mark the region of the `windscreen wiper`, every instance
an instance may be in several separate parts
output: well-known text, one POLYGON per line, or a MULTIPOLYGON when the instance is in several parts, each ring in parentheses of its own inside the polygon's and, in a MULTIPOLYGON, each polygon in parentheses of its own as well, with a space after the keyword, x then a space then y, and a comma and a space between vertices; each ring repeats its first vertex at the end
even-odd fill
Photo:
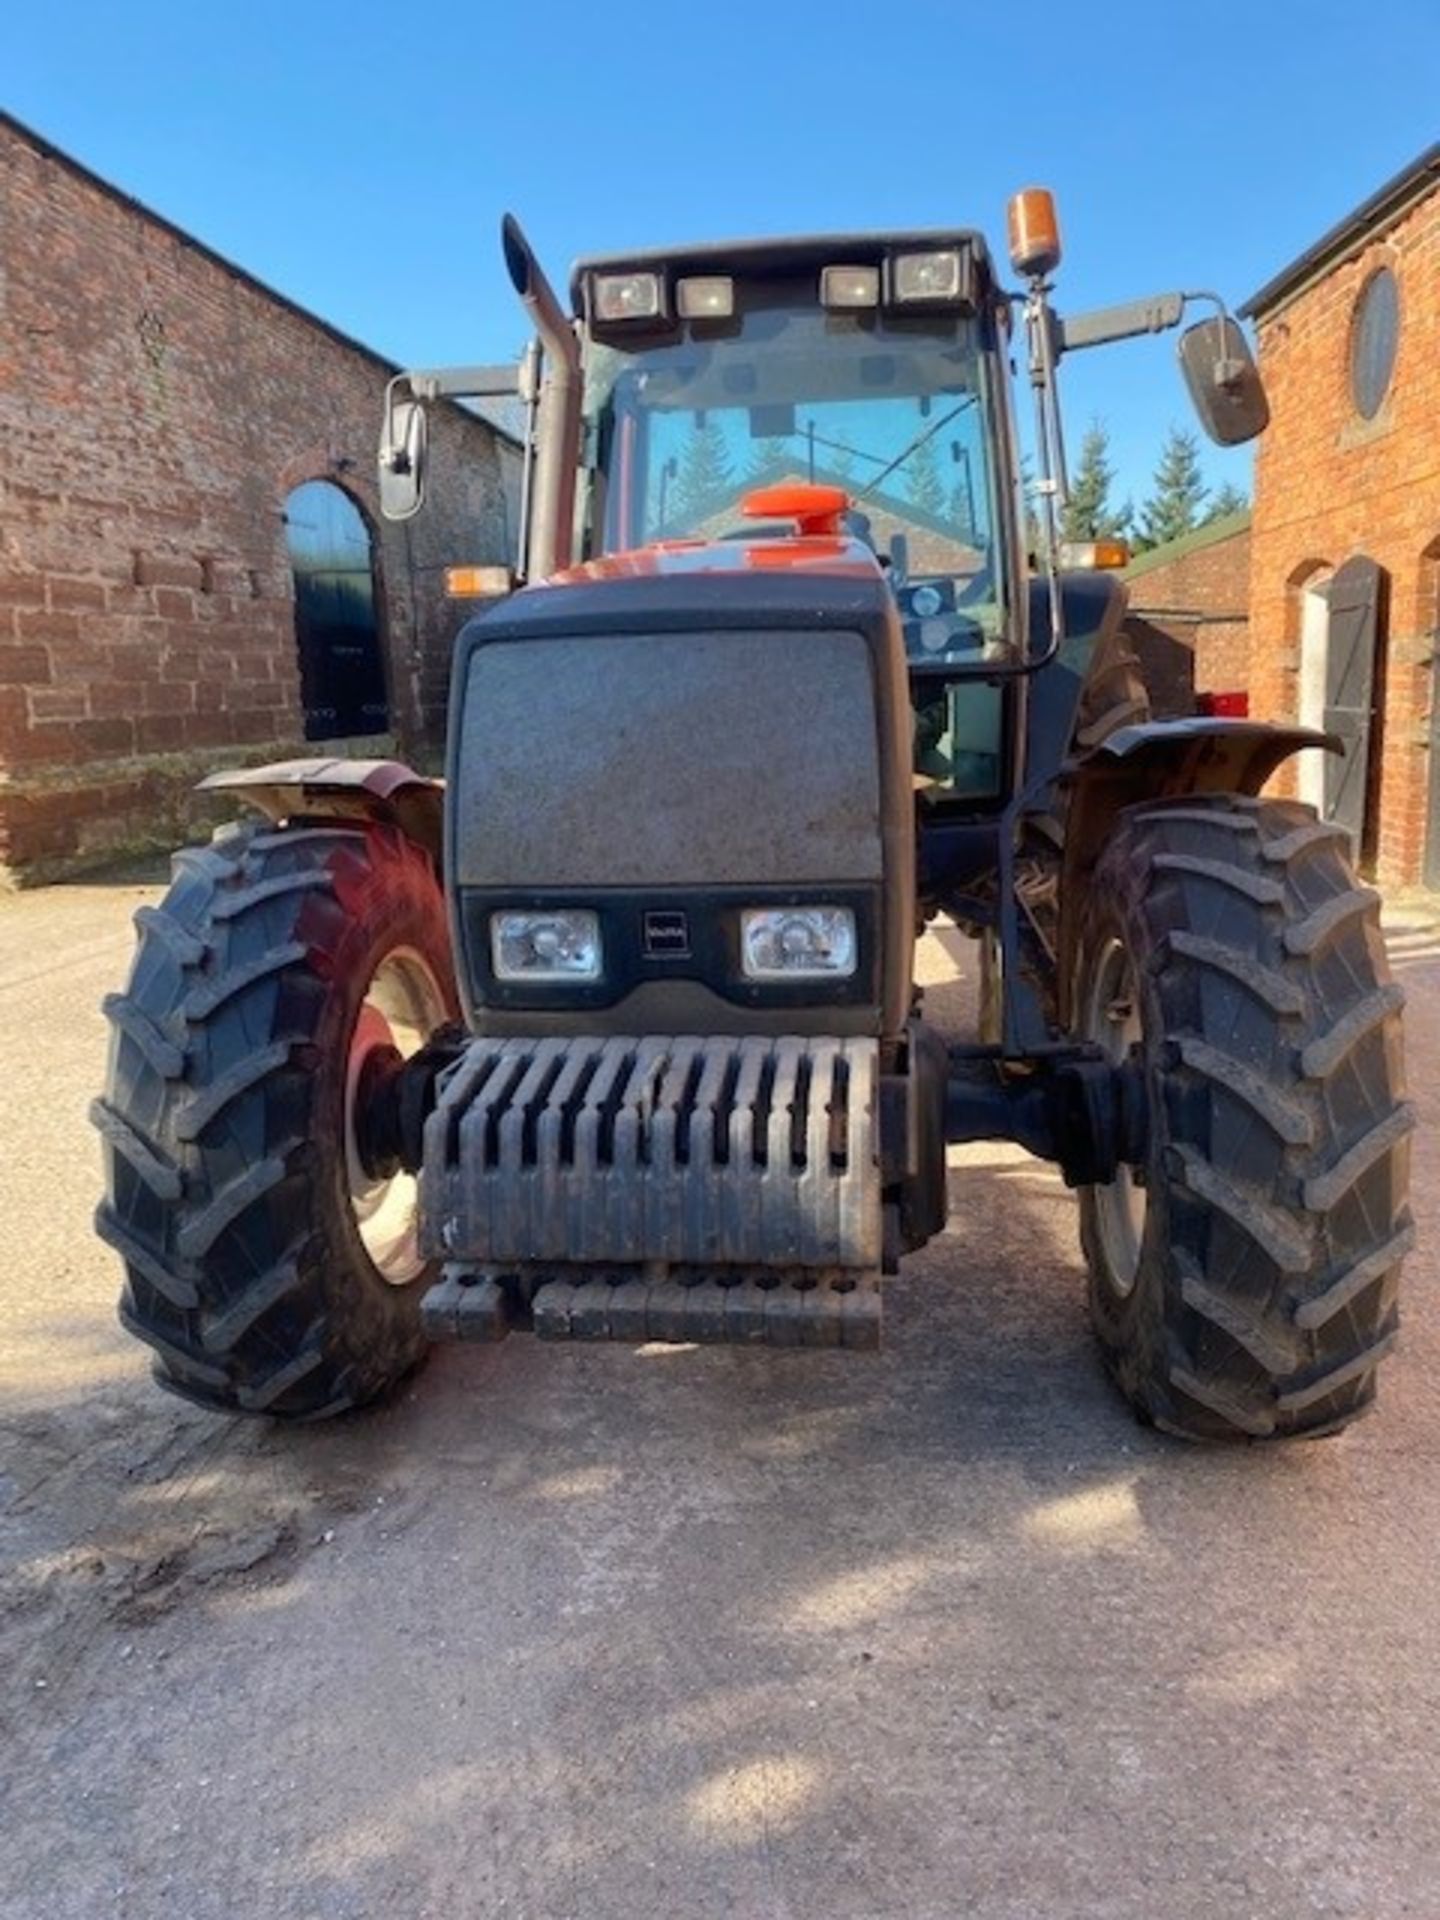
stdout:
POLYGON ((883 481, 904 464, 925 444, 968 407, 974 400, 974 395, 967 395, 949 412, 933 423, 927 426, 872 480, 853 497, 853 504, 857 504, 875 492, 883 481))

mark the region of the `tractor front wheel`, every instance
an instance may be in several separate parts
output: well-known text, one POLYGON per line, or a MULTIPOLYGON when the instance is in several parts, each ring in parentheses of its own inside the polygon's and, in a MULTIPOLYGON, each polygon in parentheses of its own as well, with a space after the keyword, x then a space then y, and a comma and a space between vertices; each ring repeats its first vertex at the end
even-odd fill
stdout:
POLYGON ((96 1228, 125 1261, 121 1323, 153 1349, 159 1383, 209 1407, 313 1418, 376 1398, 412 1368, 424 1351, 418 1301, 431 1278, 417 1248, 414 1179, 363 1149, 362 1090, 454 1016, 453 972, 442 892, 429 857, 394 828, 344 824, 282 830, 251 826, 175 857, 173 882, 163 902, 136 915, 140 938, 128 989, 105 1002, 113 1032, 107 1090, 91 1111, 105 1144, 107 1187, 96 1228))
POLYGON ((1398 989, 1389 978, 1374 891, 1356 884, 1345 833, 1293 802, 1197 796, 1127 810, 1098 865, 1082 919, 1074 1003, 1079 1032, 1117 1060, 1139 1053, 1149 1091, 1151 1130, 1144 1163, 1080 1194, 1093 1326, 1111 1372, 1142 1418, 1190 1438, 1217 1439, 1333 1433, 1374 1398, 1376 1368, 1396 1340, 1398 1267, 1414 1236, 1406 1203, 1411 1109, 1404 1103, 1398 989))

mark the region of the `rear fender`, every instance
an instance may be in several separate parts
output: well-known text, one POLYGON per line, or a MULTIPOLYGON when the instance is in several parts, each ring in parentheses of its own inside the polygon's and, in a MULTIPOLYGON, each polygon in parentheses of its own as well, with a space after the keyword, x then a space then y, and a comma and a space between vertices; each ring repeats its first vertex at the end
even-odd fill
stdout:
POLYGON ((201 791, 234 792, 242 801, 278 824, 319 819, 366 821, 396 826, 439 864, 443 830, 443 781, 426 777, 395 761, 331 759, 293 761, 213 773, 199 783, 201 791))
POLYGON ((1090 876, 1122 810, 1150 800, 1200 794, 1256 795, 1283 761, 1305 748, 1344 753, 1343 745, 1336 735, 1302 727, 1204 715, 1121 727, 1069 765, 1062 776, 1066 801, 1060 908, 1057 996, 1062 1027, 1071 1025, 1070 995, 1077 927, 1090 876))

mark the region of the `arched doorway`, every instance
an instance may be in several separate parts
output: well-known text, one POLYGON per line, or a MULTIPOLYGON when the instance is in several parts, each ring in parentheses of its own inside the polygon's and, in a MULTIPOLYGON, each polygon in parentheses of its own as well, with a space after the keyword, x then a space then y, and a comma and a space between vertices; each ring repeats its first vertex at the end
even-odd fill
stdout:
POLYGON ((389 711, 377 614, 372 539, 363 515, 349 495, 331 481, 313 480, 296 487, 286 499, 285 514, 288 555, 292 571, 305 739, 318 740, 384 733, 389 730, 389 711))

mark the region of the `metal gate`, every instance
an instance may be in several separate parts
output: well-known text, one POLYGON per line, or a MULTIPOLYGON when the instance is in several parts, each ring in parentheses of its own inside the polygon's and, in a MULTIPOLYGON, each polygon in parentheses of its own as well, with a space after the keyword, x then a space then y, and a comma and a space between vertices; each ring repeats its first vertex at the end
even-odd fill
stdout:
POLYGON ((1345 747, 1344 757, 1325 755, 1324 816, 1345 827, 1351 836, 1357 859, 1368 862, 1374 858, 1376 834, 1375 794, 1378 783, 1378 670, 1383 629, 1385 574, 1375 562, 1362 555, 1346 561, 1333 576, 1327 588, 1328 610, 1324 727, 1339 736, 1345 747))
POLYGON ((361 513, 343 489, 327 481, 311 481, 293 490, 286 502, 287 542, 294 583, 296 633, 306 740, 321 740, 388 732, 389 717, 376 608, 371 536, 361 513))

